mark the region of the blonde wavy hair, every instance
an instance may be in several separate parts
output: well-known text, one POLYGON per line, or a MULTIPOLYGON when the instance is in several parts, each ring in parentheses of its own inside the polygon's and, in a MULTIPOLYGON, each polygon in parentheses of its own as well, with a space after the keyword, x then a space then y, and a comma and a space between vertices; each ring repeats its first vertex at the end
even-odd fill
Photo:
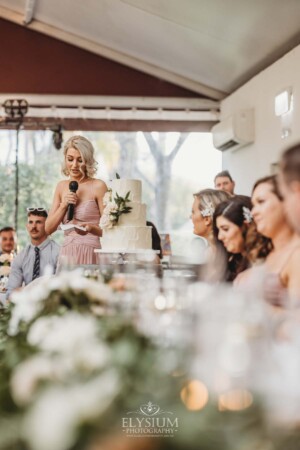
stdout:
POLYGON ((92 178, 95 176, 97 169, 97 163, 94 157, 94 148, 91 142, 86 138, 77 134, 76 136, 73 136, 67 140, 63 148, 64 158, 62 165, 62 173, 67 176, 69 176, 69 172, 66 165, 66 157, 67 151, 71 148, 78 150, 82 158, 83 162, 82 166, 79 168, 83 178, 86 176, 92 178))
POLYGON ((213 189, 207 188, 209 189, 203 189, 198 192, 193 194, 194 198, 198 198, 198 207, 203 217, 211 217, 211 223, 209 226, 209 234, 208 239, 212 245, 214 243, 213 228, 212 224, 214 212, 218 204, 231 198, 232 198, 232 195, 224 191, 220 190, 213 189))
POLYGON ((226 192, 221 190, 211 189, 204 189, 192 195, 199 200, 199 208, 200 212, 202 212, 208 209, 211 209, 211 213, 206 215, 209 216, 213 216, 214 211, 217 205, 222 202, 232 198, 231 194, 229 194, 226 192))

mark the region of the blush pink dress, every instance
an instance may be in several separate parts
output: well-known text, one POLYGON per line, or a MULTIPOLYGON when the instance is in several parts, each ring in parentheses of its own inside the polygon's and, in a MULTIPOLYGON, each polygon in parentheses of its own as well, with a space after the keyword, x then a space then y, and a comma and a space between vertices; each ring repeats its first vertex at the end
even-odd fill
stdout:
MULTIPOLYGON (((99 255, 93 251, 96 249, 100 249, 100 237, 90 233, 82 236, 73 230, 64 232, 64 240, 60 250, 59 261, 59 265, 71 264, 72 265, 76 265, 99 264, 99 255)), ((95 198, 82 202, 76 205, 72 222, 79 225, 84 222, 88 223, 99 224, 100 218, 100 213, 98 205, 95 198)), ((93 192, 93 180, 90 187, 91 197, 93 192)), ((67 213, 63 219, 63 223, 67 223, 67 213)))

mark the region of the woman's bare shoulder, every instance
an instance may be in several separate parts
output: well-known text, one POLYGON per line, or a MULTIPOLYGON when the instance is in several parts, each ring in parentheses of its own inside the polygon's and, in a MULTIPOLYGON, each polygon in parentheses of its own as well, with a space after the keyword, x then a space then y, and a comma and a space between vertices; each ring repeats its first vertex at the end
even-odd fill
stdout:
POLYGON ((103 180, 99 179, 94 179, 94 185, 97 189, 99 188, 103 190, 107 190, 107 186, 105 182, 103 180))
POLYGON ((298 268, 300 264, 300 244, 299 244, 295 246, 295 247, 291 253, 289 260, 289 263, 292 264, 297 264, 298 268))
POLYGON ((68 187, 69 181, 70 180, 62 180, 58 182, 56 187, 57 187, 58 190, 63 190, 67 185, 68 187))
POLYGON ((298 277, 299 268, 300 264, 300 245, 296 245, 290 253, 284 266, 281 272, 281 277, 284 281, 288 279, 295 274, 298 277))
POLYGON ((252 268, 249 268, 238 274, 233 283, 235 286, 239 286, 243 285, 247 282, 248 282, 251 277, 251 276, 253 273, 253 272, 252 268))
POLYGON ((260 281, 262 277, 265 272, 265 265, 263 264, 259 264, 261 265, 254 266, 247 269, 238 274, 234 281, 234 286, 245 286, 247 287, 253 285, 259 281, 260 281))
POLYGON ((58 182, 55 188, 55 195, 61 195, 64 190, 66 190, 66 188, 68 181, 66 180, 62 180, 58 182))

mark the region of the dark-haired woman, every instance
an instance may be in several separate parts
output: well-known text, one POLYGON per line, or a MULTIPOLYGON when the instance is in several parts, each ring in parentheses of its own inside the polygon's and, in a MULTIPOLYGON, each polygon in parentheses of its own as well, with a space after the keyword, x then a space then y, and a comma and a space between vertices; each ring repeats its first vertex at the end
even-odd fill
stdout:
POLYGON ((221 203, 216 207, 213 224, 215 238, 222 243, 226 251, 227 271, 225 278, 228 281, 233 281, 239 274, 247 269, 257 262, 264 260, 272 248, 270 240, 265 238, 258 233, 255 225, 252 220, 251 211, 252 204, 250 198, 245 196, 237 196, 232 199, 221 203))

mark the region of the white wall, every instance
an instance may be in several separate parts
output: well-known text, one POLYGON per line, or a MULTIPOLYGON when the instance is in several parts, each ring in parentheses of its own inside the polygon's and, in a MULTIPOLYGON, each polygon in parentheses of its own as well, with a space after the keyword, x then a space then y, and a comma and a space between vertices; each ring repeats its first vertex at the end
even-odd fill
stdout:
POLYGON ((271 173, 271 164, 277 162, 282 151, 289 146, 300 140, 300 45, 260 73, 224 100, 221 105, 221 120, 242 109, 255 108, 255 142, 251 145, 242 148, 238 150, 224 151, 223 156, 223 168, 228 169, 236 181, 236 193, 249 195, 255 180, 271 173), (284 118, 276 117, 274 111, 274 97, 287 87, 292 87, 294 104, 293 112, 284 118), (281 139, 282 120, 289 121, 290 134, 286 139, 281 139))

